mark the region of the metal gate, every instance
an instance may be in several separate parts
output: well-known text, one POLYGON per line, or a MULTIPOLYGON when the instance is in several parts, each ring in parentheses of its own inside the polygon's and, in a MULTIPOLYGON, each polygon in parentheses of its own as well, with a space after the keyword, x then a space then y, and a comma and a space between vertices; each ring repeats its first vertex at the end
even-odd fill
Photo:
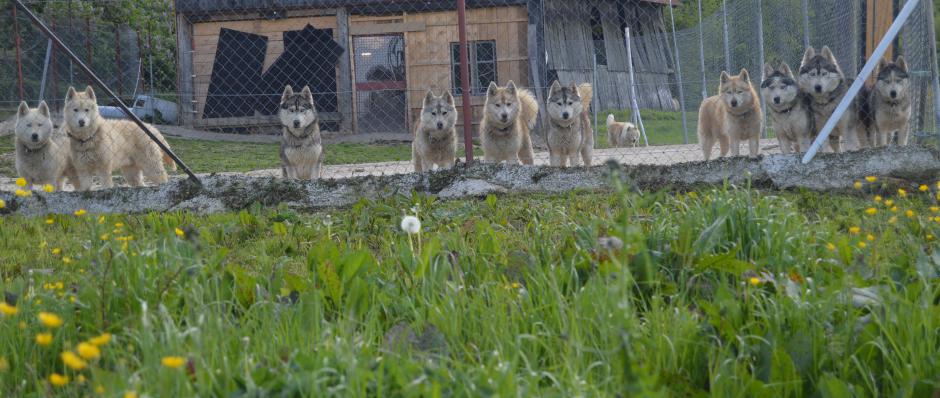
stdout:
POLYGON ((405 71, 404 37, 400 34, 374 36, 358 36, 353 38, 357 108, 357 129, 359 133, 385 133, 404 134, 408 133, 407 110, 407 87, 405 71))

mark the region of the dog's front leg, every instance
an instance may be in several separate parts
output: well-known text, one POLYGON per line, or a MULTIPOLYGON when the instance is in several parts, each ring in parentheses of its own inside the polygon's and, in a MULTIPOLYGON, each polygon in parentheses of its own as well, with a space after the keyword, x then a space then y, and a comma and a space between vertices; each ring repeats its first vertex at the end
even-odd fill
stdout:
POLYGON ((757 157, 759 154, 759 133, 756 135, 752 135, 749 140, 749 153, 751 157, 757 157))
POLYGON ((897 132, 898 138, 898 146, 907 146, 909 139, 909 124, 905 122, 897 132))

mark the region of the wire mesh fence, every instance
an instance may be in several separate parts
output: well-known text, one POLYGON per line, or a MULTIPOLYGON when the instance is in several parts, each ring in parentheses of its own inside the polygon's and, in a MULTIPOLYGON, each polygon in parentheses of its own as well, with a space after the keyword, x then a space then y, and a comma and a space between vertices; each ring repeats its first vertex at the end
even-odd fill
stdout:
MULTIPOLYGON (((811 140, 831 103, 856 76, 887 29, 902 2, 874 0, 652 0, 646 1, 466 0, 467 55, 462 59, 457 2, 341 0, 275 1, 56 1, 31 3, 75 51, 83 54, 110 86, 164 132, 189 139, 169 139, 183 159, 202 172, 247 172, 280 176, 284 160, 280 144, 284 137, 310 147, 315 123, 324 164, 322 177, 413 172, 411 141, 425 133, 430 143, 452 133, 458 158, 464 158, 463 117, 443 117, 443 111, 425 108, 426 103, 439 104, 462 115, 469 109, 474 152, 479 160, 484 154, 483 131, 505 128, 495 107, 490 82, 504 88, 510 81, 531 92, 540 109, 530 127, 535 164, 549 164, 552 134, 558 134, 559 120, 551 101, 561 93, 588 94, 582 90, 551 90, 553 81, 565 86, 591 84, 591 101, 577 120, 593 138, 593 165, 609 159, 635 164, 667 164, 704 159, 699 133, 700 106, 705 98, 718 95, 719 106, 701 116, 706 124, 729 111, 731 97, 719 92, 722 72, 747 71, 757 94, 736 99, 755 103, 765 122, 757 128, 759 153, 780 152, 779 132, 789 127, 776 122, 792 97, 776 104, 770 89, 791 90, 793 98, 807 99, 808 118, 814 122, 804 133, 811 140), (800 72, 806 47, 829 48, 840 73, 825 78, 815 75, 828 67, 800 72), (309 88, 309 106, 302 106, 286 103, 285 86, 297 93, 309 88), (785 63, 793 75, 765 83, 785 63), (427 92, 452 94, 453 101, 431 102, 427 92), (116 5, 129 9, 133 18, 110 14, 116 5), (815 94, 810 74, 826 88, 815 94), (464 82, 461 70, 464 61, 468 72, 464 82)), ((937 134, 937 70, 932 1, 924 0, 906 23, 886 58, 905 57, 905 66, 881 80, 894 84, 878 95, 878 79, 871 77, 865 99, 857 101, 856 130, 842 134, 843 150, 858 149, 892 126, 877 128, 875 111, 910 106, 909 128, 912 143, 933 143, 937 134)), ((84 87, 87 82, 26 19, 7 8, 3 14, 2 93, 0 108, 13 115, 21 98, 33 106, 43 98, 58 115, 68 86, 84 87)), ((113 111, 102 103, 102 114, 113 111)))

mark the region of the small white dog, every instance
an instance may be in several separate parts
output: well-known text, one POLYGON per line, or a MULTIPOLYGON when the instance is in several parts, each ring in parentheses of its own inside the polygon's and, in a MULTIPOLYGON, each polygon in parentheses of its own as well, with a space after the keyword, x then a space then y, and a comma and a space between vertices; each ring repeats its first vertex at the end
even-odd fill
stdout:
POLYGON ((28 188, 32 189, 33 185, 53 185, 58 191, 63 188, 66 177, 74 184, 78 181, 70 159, 68 138, 57 129, 51 118, 49 108, 43 100, 36 109, 30 109, 26 102, 21 102, 18 109, 15 127, 16 168, 18 175, 27 181, 28 188))

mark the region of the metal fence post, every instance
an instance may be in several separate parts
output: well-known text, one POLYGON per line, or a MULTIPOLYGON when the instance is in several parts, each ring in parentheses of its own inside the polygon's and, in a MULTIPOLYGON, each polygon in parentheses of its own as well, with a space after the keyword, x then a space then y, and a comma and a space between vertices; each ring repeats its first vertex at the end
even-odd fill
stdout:
POLYGON ((810 45, 810 35, 809 28, 810 30, 809 13, 809 9, 808 0, 802 0, 802 10, 803 36, 803 44, 804 48, 808 48, 810 45))
POLYGON ((845 94, 835 110, 822 129, 802 159, 802 163, 805 164, 812 160, 822 145, 828 138, 837 123, 848 109, 849 105, 853 102, 866 81, 873 72, 877 64, 883 57, 918 4, 920 0, 908 0, 891 25, 865 64, 861 71, 845 94))
POLYGON ((462 110, 466 164, 468 168, 473 160, 472 131, 472 109, 470 89, 469 50, 467 37, 466 14, 466 0, 457 0, 458 26, 459 44, 460 68, 462 99, 462 110))
MULTIPOLYGON (((759 65, 757 71, 756 70, 757 76, 761 76, 763 66, 765 62, 765 56, 763 30, 762 0, 756 0, 757 33, 758 39, 759 61, 759 65)), ((763 123, 762 128, 761 126, 763 139, 768 137, 768 129, 767 127, 768 123, 763 123)), ((761 100, 761 111, 762 115, 766 115, 766 103, 761 100)))
POLYGON ((731 62, 730 43, 728 25, 727 14, 728 16, 727 9, 726 0, 722 0, 722 9, 723 31, 723 44, 725 63, 725 70, 731 73, 731 62))
MULTIPOLYGON (((598 136, 598 108, 600 107, 600 103, 595 91, 594 100, 593 104, 591 105, 591 109, 593 117, 593 132, 596 143, 598 136)), ((592 57, 593 62, 592 67, 592 89, 596 90, 598 89, 597 82, 597 65, 596 52, 592 57)))
POLYGON ((679 53, 675 22, 673 7, 672 5, 666 5, 669 9, 671 22, 674 54, 674 62, 677 85, 678 85, 679 101, 683 131, 683 144, 689 144, 689 136, 687 124, 687 117, 685 109, 685 103, 684 90, 682 82, 680 61, 679 58, 680 54, 679 53))
POLYGON ((699 34, 699 51, 701 72, 702 86, 702 96, 703 100, 708 98, 707 89, 707 80, 705 67, 704 44, 704 35, 702 17, 702 4, 701 0, 698 0, 698 10, 699 34))
MULTIPOLYGON (((927 33, 931 36, 928 40, 929 44, 929 59, 931 63, 930 69, 932 76, 933 102, 935 115, 935 129, 940 141, 940 73, 937 68, 938 63, 937 46, 935 38, 935 25, 934 14, 932 5, 933 1, 924 1, 924 7, 927 20, 927 33)), ((938 150, 940 150, 940 142, 938 142, 938 150)))
POLYGON ((643 137, 645 146, 649 146, 648 139, 637 99, 632 53, 632 41, 629 26, 625 29, 626 51, 627 49, 628 65, 627 63, 630 88, 631 104, 632 106, 633 120, 638 126, 643 137))
POLYGON ((52 50, 52 41, 48 39, 46 50, 40 84, 39 89, 39 100, 45 100, 45 90, 50 62, 52 50))
POLYGON ((12 9, 13 29, 14 33, 15 53, 15 59, 17 71, 17 85, 20 102, 25 100, 25 95, 23 78, 21 54, 21 40, 18 27, 17 14, 15 5, 12 9))

